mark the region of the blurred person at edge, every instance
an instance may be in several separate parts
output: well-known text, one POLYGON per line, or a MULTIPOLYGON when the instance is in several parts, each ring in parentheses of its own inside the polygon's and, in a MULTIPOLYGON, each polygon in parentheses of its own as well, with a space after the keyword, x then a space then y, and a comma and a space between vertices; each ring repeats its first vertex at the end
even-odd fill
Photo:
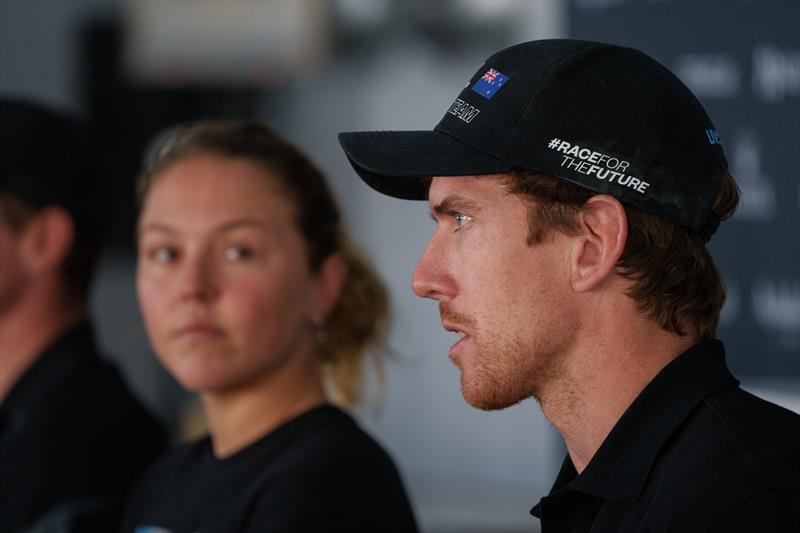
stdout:
POLYGON ((157 461, 134 492, 126 512, 124 531, 203 532, 334 532, 416 531, 415 520, 398 472, 386 452, 328 397, 347 408, 362 397, 361 374, 366 355, 376 358, 388 321, 388 298, 381 280, 350 246, 337 205, 321 173, 298 149, 255 120, 206 121, 181 127, 162 143, 140 178, 141 210, 138 228, 137 294, 150 340, 161 363, 184 388, 199 394, 210 435, 176 448, 157 461))
POLYGON ((0 103, 0 532, 50 532, 109 531, 117 529, 124 496, 135 478, 163 447, 166 439, 161 426, 132 395, 116 368, 100 357, 87 311, 88 295, 101 244, 101 231, 106 222, 101 191, 103 176, 89 125, 80 120, 24 100, 1 98, 0 103))
POLYGON ((532 509, 544 532, 593 532, 800 531, 800 416, 742 391, 726 367, 723 343, 714 337, 726 290, 705 244, 737 205, 738 189, 728 170, 719 135, 697 99, 672 73, 647 55, 629 48, 577 40, 544 40, 519 44, 492 55, 475 73, 433 131, 341 133, 340 142, 358 174, 375 189, 391 196, 428 201, 436 230, 413 273, 413 292, 438 301, 443 327, 461 336, 448 353, 461 372, 461 390, 467 402, 481 409, 502 409, 532 396, 565 439, 568 453, 551 492, 532 509))

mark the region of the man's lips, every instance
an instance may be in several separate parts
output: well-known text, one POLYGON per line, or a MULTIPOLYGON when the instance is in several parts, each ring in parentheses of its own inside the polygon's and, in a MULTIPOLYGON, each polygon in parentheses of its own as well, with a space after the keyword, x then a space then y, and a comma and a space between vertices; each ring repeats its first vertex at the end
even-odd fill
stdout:
POLYGON ((463 326, 459 324, 447 321, 443 321, 442 324, 443 327, 446 331, 458 333, 462 337, 470 335, 469 331, 463 326))
POLYGON ((460 325, 447 322, 443 322, 443 326, 445 330, 459 334, 459 339, 451 346, 448 353, 451 359, 455 358, 459 350, 472 339, 471 335, 463 330, 460 325))
POLYGON ((472 340, 472 337, 468 336, 463 336, 452 345, 451 346, 448 352, 449 356, 452 358, 456 357, 458 351, 466 344, 472 340))

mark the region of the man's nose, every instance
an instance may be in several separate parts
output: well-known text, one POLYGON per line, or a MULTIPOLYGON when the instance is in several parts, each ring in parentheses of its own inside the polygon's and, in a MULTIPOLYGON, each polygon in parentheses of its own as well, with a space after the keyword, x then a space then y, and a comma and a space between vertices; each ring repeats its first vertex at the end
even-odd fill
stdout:
POLYGON ((449 271, 446 254, 434 236, 423 253, 416 267, 412 280, 412 290, 419 297, 431 298, 440 301, 450 299, 455 295, 455 283, 449 271))

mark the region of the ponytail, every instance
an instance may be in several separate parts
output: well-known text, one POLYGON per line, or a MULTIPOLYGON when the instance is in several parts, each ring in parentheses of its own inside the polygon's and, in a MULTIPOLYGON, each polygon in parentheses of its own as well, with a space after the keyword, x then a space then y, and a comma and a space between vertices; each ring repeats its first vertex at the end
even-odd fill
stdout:
POLYGON ((382 387, 383 381, 383 369, 379 353, 385 344, 389 321, 389 300, 388 293, 382 281, 372 266, 362 254, 356 250, 347 239, 343 239, 340 252, 345 259, 348 271, 340 298, 324 327, 324 332, 321 337, 328 388, 334 402, 344 407, 352 407, 364 398, 363 373, 366 359, 372 361, 382 387))

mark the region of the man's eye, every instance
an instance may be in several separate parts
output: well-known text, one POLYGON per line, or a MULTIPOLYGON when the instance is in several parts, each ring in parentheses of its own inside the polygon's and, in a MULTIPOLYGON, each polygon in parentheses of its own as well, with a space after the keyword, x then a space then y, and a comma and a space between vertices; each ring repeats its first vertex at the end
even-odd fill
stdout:
POLYGON ((151 256, 153 260, 159 263, 166 263, 174 261, 177 255, 176 250, 166 247, 159 247, 151 252, 151 256))
POLYGON ((468 215, 461 213, 455 213, 454 217, 456 228, 456 230, 462 229, 465 226, 472 221, 472 217, 468 215))
POLYGON ((231 246, 225 250, 225 255, 226 259, 233 261, 240 261, 248 258, 252 256, 252 251, 248 248, 240 246, 231 246))

